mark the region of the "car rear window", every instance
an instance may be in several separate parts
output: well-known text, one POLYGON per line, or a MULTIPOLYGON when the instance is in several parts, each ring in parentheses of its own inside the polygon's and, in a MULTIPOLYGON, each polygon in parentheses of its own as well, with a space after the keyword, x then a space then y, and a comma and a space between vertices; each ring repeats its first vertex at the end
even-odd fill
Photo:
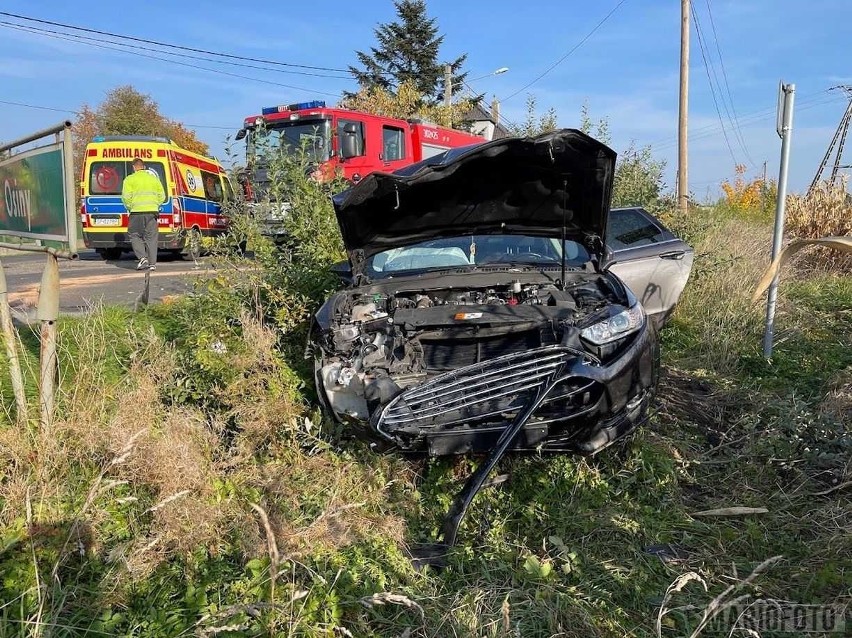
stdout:
MULTIPOLYGON (((123 180, 133 172, 132 161, 114 161, 98 161, 90 163, 89 174, 89 195, 121 195, 123 180)), ((168 190, 165 178, 165 167, 161 162, 150 162, 145 163, 147 169, 159 177, 164 189, 168 190)))

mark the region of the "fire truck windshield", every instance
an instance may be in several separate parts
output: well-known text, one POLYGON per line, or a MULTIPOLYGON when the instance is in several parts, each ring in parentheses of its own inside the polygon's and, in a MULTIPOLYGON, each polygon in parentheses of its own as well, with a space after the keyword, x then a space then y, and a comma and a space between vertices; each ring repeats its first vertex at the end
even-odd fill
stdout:
POLYGON ((324 119, 315 119, 269 123, 263 128, 250 131, 247 140, 247 152, 249 160, 255 160, 261 164, 266 164, 279 152, 291 155, 297 155, 303 148, 307 160, 315 162, 323 162, 329 159, 330 143, 330 130, 329 121, 324 119))

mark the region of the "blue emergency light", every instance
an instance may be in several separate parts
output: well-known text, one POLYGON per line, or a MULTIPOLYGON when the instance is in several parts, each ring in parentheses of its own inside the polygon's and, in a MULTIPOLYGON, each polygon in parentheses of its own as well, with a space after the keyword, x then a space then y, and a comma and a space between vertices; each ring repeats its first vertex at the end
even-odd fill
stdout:
POLYGON ((325 101, 317 100, 308 102, 296 103, 288 105, 282 105, 271 107, 262 108, 262 115, 268 115, 288 111, 293 111, 316 108, 325 108, 326 104, 325 101))

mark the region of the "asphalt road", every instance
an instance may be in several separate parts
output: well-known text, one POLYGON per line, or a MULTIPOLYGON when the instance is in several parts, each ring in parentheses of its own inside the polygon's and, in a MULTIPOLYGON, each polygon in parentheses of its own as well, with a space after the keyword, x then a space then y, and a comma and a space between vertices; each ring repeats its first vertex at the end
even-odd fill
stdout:
MULTIPOLYGON (((87 312, 92 306, 100 303, 122 305, 132 308, 144 290, 144 273, 135 271, 136 259, 129 252, 119 261, 105 261, 93 251, 81 251, 79 258, 73 261, 59 259, 60 273, 60 312, 64 314, 78 314, 87 312)), ((9 302, 16 320, 24 322, 34 321, 39 289, 46 256, 36 253, 0 254, 0 261, 5 271, 9 294, 9 302)), ((169 296, 180 295, 189 290, 196 278, 212 272, 212 266, 209 258, 202 258, 197 264, 169 256, 158 262, 156 271, 150 273, 149 303, 155 303, 169 296)))

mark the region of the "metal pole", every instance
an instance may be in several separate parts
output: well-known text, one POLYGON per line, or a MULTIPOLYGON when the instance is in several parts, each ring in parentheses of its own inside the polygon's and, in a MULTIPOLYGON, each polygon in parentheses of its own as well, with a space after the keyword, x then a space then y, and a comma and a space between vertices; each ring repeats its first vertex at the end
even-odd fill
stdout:
POLYGON ((681 34, 680 67, 679 112, 678 139, 678 167, 677 188, 678 208, 681 215, 685 216, 688 211, 688 142, 687 137, 688 105, 689 59, 690 13, 690 0, 681 0, 681 34))
POLYGON ((57 256, 48 253, 39 294, 37 317, 41 323, 40 336, 41 345, 40 350, 40 395, 41 417, 40 423, 43 428, 48 428, 53 422, 57 368, 56 348, 57 344, 57 323, 59 316, 59 270, 57 256))
MULTIPOLYGON (((782 140, 774 232, 771 256, 771 261, 775 260, 780 252, 783 240, 785 207, 790 150, 795 89, 795 83, 779 86, 779 104, 783 98, 783 121, 777 124, 777 131, 782 140)), ((777 297, 778 275, 777 273, 769 288, 767 303, 765 330, 763 344, 763 353, 765 358, 770 359, 772 355, 774 323, 777 297)))
POLYGON ((144 283, 143 290, 137 298, 134 304, 134 312, 138 312, 143 306, 147 306, 149 302, 150 284, 150 272, 146 270, 144 277, 144 283))
POLYGON ((70 127, 64 129, 62 138, 64 185, 67 230, 69 251, 73 254, 77 254, 78 246, 78 217, 76 209, 76 195, 73 141, 70 127))
POLYGON ((73 124, 69 121, 64 121, 61 123, 56 125, 42 130, 22 138, 0 145, 0 152, 10 150, 16 146, 20 146, 47 136, 69 129, 73 124))
POLYGON ((444 69, 444 79, 445 83, 444 90, 444 107, 450 107, 452 103, 452 69, 450 64, 445 64, 444 69))
POLYGON ((79 256, 75 250, 73 252, 46 246, 39 246, 6 242, 0 242, 0 249, 9 249, 24 252, 48 253, 60 258, 72 260, 77 259, 79 256))
POLYGON ((4 269, 0 261, 0 331, 2 331, 5 343, 7 357, 9 361, 9 372, 17 409, 16 415, 18 424, 23 426, 28 420, 28 409, 23 380, 18 353, 16 332, 13 325, 8 300, 8 289, 4 269))

